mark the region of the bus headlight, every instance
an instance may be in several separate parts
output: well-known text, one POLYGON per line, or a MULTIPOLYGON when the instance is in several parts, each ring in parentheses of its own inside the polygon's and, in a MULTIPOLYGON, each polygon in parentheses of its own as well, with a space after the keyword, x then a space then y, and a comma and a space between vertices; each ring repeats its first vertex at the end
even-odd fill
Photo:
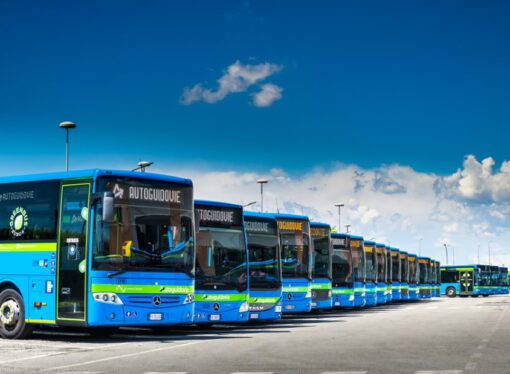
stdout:
POLYGON ((332 290, 329 290, 328 293, 328 298, 331 298, 332 296, 332 290))
POLYGON ((355 296, 354 295, 350 295, 349 297, 349 301, 352 302, 355 300, 355 296))
POLYGON ((248 303, 244 302, 245 303, 242 303, 239 309, 240 314, 241 313, 248 312, 249 308, 249 307, 248 303))
POLYGON ((282 306, 280 305, 276 305, 275 310, 276 313, 281 313, 282 311, 282 306))
POLYGON ((363 297, 367 296, 366 295, 366 293, 364 290, 361 295, 363 297))
POLYGON ((305 296, 305 298, 311 298, 312 297, 312 293, 309 289, 309 292, 308 290, 305 296))
POLYGON ((184 304, 188 304, 193 303, 195 299, 194 298, 194 294, 188 294, 185 299, 183 303, 184 304))
POLYGON ((96 302, 97 302, 114 305, 123 305, 123 303, 121 299, 114 293, 93 293, 93 297, 96 302))

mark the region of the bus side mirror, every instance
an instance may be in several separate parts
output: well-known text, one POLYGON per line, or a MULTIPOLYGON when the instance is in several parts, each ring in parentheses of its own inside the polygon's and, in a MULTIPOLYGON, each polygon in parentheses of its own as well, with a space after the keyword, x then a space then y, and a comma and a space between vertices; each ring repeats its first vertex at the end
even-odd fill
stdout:
POLYGON ((104 223, 113 223, 114 221, 114 197, 112 193, 110 192, 105 192, 103 198, 102 204, 103 206, 102 215, 102 219, 104 223))

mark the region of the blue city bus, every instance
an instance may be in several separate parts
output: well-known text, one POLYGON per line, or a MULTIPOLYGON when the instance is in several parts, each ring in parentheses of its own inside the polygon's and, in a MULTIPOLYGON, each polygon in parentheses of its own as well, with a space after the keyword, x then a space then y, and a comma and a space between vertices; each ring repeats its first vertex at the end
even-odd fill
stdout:
POLYGON ((310 231, 309 217, 296 215, 278 213, 273 215, 277 219, 280 236, 283 284, 282 287, 282 313, 303 313, 310 312, 312 307, 311 292, 312 269, 311 264, 310 231))
POLYGON ((434 265, 434 282, 433 297, 440 297, 441 294, 440 289, 441 284, 440 277, 440 262, 436 260, 433 261, 434 265))
POLYGON ((385 245, 376 242, 377 269, 377 287, 376 291, 377 293, 377 304, 385 304, 387 301, 387 285, 386 280, 387 282, 386 276, 387 272, 386 271, 386 256, 385 245))
POLYGON ((366 306, 373 306, 377 305, 377 264, 376 243, 372 241, 364 241, 363 247, 365 256, 366 265, 365 282, 366 306))
POLYGON ((244 212, 244 219, 248 245, 250 277, 249 282, 249 304, 250 320, 276 320, 281 318, 282 308, 282 284, 281 257, 278 227, 276 219, 272 215, 263 213, 244 212))
POLYGON ((194 205, 195 209, 196 233, 196 263, 195 286, 195 311, 193 322, 199 324, 203 323, 210 324, 228 322, 246 322, 249 318, 249 280, 248 253, 244 226, 242 206, 228 203, 199 200, 196 200, 194 205))
POLYGON ((500 267, 499 270, 500 274, 499 281, 499 294, 509 294, 509 279, 508 268, 506 267, 500 267))
POLYGON ((490 266, 491 278, 491 284, 490 293, 491 295, 495 295, 499 293, 499 284, 500 274, 499 267, 497 266, 490 266))
POLYGON ((86 327, 93 335, 110 336, 120 326, 156 326, 191 323, 194 309, 194 255, 193 186, 191 180, 156 174, 95 169, 91 170, 0 178, 0 242, 0 337, 14 339, 28 337, 36 325, 48 325, 86 327))
POLYGON ((401 268, 401 281, 400 285, 401 293, 401 300, 408 300, 410 299, 409 294, 409 262, 408 253, 404 251, 400 251, 399 258, 400 256, 401 268))
POLYGON ((366 261, 364 249, 364 241, 363 237, 359 236, 353 236, 351 235, 349 240, 352 251, 353 270, 354 280, 354 307, 364 307, 366 304, 365 278, 366 276, 366 261))
POLYGON ((431 298, 431 284, 430 286, 431 278, 431 274, 430 259, 425 257, 418 257, 418 261, 420 277, 419 288, 419 298, 422 299, 431 298))
POLYGON ((402 272, 400 257, 400 251, 395 248, 390 248, 392 268, 392 301, 401 301, 401 270, 402 272))
POLYGON ((417 300, 419 297, 419 269, 417 257, 415 254, 410 254, 409 252, 408 256, 409 264, 409 300, 417 300))
POLYGON ((333 302, 334 307, 350 308, 354 307, 354 284, 353 271, 352 250, 350 244, 350 238, 348 234, 331 233, 331 237, 333 252, 332 260, 333 302))
POLYGON ((311 237, 313 242, 312 261, 312 309, 330 309, 333 307, 332 288, 332 250, 330 233, 331 229, 330 225, 324 223, 310 222, 311 237))
POLYGON ((489 275, 486 271, 485 265, 458 265, 456 266, 441 266, 440 270, 441 276, 441 294, 449 297, 464 296, 471 296, 476 297, 480 295, 488 296, 489 292, 488 287, 484 285, 488 283, 489 275))
POLYGON ((387 283, 386 292, 386 299, 387 303, 391 302, 393 299, 392 289, 393 279, 393 265, 392 258, 391 249, 389 246, 385 245, 386 267, 386 285, 387 283))

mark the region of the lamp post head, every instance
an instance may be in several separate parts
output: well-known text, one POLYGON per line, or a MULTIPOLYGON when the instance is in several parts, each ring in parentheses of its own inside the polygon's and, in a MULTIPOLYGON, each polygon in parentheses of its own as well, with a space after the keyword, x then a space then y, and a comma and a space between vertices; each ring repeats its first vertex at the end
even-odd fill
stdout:
POLYGON ((59 127, 63 129, 70 130, 68 129, 73 129, 77 127, 75 123, 68 121, 64 121, 59 124, 59 127))
POLYGON ((334 206, 338 207, 341 208, 339 207, 343 207, 346 205, 342 203, 335 203, 334 206))
POLYGON ((269 182, 267 179, 266 179, 260 178, 262 179, 258 179, 256 182, 260 184, 265 184, 269 182))

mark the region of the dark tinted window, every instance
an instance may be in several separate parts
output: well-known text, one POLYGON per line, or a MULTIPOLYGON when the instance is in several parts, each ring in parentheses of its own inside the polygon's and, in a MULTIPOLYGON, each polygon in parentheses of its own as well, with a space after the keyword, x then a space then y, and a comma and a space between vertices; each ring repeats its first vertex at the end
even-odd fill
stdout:
POLYGON ((458 278, 458 272, 456 271, 441 271, 441 283, 457 283, 459 279, 458 278))

